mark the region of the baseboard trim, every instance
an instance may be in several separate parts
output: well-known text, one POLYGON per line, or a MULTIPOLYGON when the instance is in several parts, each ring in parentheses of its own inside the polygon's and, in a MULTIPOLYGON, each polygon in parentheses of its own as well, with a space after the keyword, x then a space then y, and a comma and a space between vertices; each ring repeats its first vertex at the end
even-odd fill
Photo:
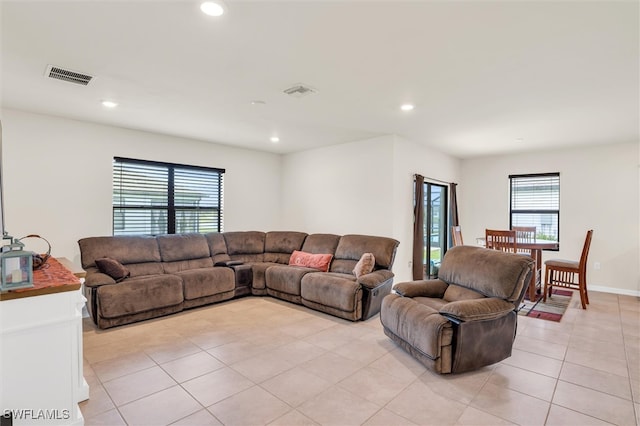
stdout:
POLYGON ((609 293, 632 296, 636 297, 640 297, 640 290, 631 290, 615 288, 608 287, 602 286, 596 286, 588 285, 587 287, 588 291, 593 291, 609 293))

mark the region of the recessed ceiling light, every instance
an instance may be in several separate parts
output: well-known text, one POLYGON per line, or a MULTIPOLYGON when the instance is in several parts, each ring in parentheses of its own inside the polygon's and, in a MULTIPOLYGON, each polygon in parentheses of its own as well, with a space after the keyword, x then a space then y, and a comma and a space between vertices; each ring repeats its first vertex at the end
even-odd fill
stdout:
POLYGON ((274 136, 270 138, 270 141, 273 143, 278 143, 280 141, 279 137, 275 136, 274 136))
POLYGON ((118 106, 118 103, 114 102, 115 101, 104 100, 101 102, 104 107, 110 108, 114 108, 118 106))
POLYGON ((252 106, 253 105, 265 105, 266 103, 265 101, 259 100, 254 100, 250 102, 252 106))
POLYGON ((414 109, 414 105, 412 104, 404 104, 399 108, 403 111, 410 111, 414 109))
POLYGON ((200 7, 201 11, 207 15, 217 17, 223 15, 225 12, 225 8, 224 3, 218 0, 219 1, 207 1, 202 3, 200 7))

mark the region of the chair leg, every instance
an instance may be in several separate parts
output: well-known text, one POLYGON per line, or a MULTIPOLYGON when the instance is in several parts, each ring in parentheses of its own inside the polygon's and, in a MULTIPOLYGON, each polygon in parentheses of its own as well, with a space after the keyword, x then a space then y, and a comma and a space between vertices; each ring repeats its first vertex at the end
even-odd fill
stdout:
POLYGON ((586 304, 589 304, 588 293, 587 294, 586 284, 586 280, 585 280, 583 275, 581 273, 578 278, 581 297, 581 300, 583 309, 586 309, 586 304))
POLYGON ((582 309, 586 309, 585 294, 583 286, 582 288, 581 286, 579 290, 581 301, 582 309))
POLYGON ((545 275, 545 281, 543 291, 543 302, 546 302, 547 296, 547 289, 549 286, 549 296, 551 291, 550 280, 551 270, 548 268, 546 268, 545 275))

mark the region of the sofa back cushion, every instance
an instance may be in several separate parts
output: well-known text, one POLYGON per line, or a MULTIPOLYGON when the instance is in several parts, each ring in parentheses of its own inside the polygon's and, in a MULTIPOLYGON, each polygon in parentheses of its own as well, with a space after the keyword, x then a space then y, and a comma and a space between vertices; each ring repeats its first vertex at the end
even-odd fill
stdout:
POLYGON ((205 234, 205 237, 209 246, 210 255, 214 264, 218 262, 225 262, 231 260, 227 252, 227 248, 224 236, 222 233, 213 232, 205 234))
POLYGON ((534 262, 531 257, 471 246, 457 246, 449 249, 443 259, 437 277, 449 284, 455 284, 472 290, 488 297, 497 297, 517 304, 523 296, 525 286, 529 284, 530 275, 533 270, 534 262))
POLYGON ((451 302, 465 300, 477 299, 486 297, 484 295, 474 290, 454 284, 450 284, 445 291, 442 299, 446 302, 451 302))
POLYGON ((227 252, 231 259, 246 262, 262 262, 264 258, 265 236, 265 232, 253 231, 242 231, 238 232, 227 232, 223 233, 227 248, 227 252))
POLYGON ((336 249, 341 238, 339 235, 331 234, 311 234, 306 237, 301 250, 308 253, 321 254, 330 254, 335 255, 336 249))
POLYGON ((105 236, 103 237, 91 237, 80 239, 78 242, 81 254, 81 261, 83 269, 88 271, 97 269, 95 262, 96 259, 107 257, 118 261, 129 269, 131 277, 143 275, 159 274, 163 273, 160 253, 156 237, 142 236, 105 236))
POLYGON ((204 235, 195 233, 187 234, 173 234, 156 236, 157 238, 164 269, 165 273, 175 273, 180 271, 200 268, 204 268, 213 266, 213 262, 211 257, 208 243, 204 235))
POLYGON ((374 270, 383 269, 391 270, 393 263, 397 246, 400 243, 394 239, 385 237, 358 235, 345 235, 340 238, 330 270, 332 272, 352 274, 355 266, 364 253, 373 253, 376 263, 374 270))
POLYGON ((296 250, 300 250, 307 235, 306 233, 289 231, 272 231, 266 233, 265 239, 264 258, 264 262, 273 262, 277 263, 288 264, 292 252, 296 250))

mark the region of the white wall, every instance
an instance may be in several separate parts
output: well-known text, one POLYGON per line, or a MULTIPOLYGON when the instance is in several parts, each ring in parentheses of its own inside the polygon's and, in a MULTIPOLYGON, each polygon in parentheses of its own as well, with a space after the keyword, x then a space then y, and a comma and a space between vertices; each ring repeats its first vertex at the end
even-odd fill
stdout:
POLYGON ((360 234, 391 236, 392 230, 394 209, 390 202, 393 189, 392 174, 393 136, 376 138, 315 149, 284 156, 282 185, 283 221, 290 229, 313 233, 360 234))
POLYGON ((411 271, 413 220, 413 178, 416 173, 448 182, 455 182, 459 172, 459 160, 396 136, 384 136, 375 138, 285 155, 283 170, 283 223, 289 224, 291 228, 311 233, 326 232, 339 234, 357 233, 386 236, 400 241, 393 270, 396 275, 395 282, 411 280, 411 271))
MULTIPOLYGON (((15 238, 34 233, 43 236, 52 244, 52 255, 68 257, 79 264, 78 238, 112 234, 112 157, 117 156, 221 168, 225 169, 224 230, 268 230, 279 229, 281 216, 280 179, 281 156, 198 141, 83 122, 49 116, 4 109, 1 116, 3 135, 3 167, 5 215, 6 228, 15 238)), ((40 251, 40 242, 36 240, 25 240, 28 249, 40 251)))
POLYGON ((509 225, 509 174, 560 172, 560 252, 543 252, 543 261, 550 258, 579 259, 587 229, 595 229, 589 256, 588 289, 640 295, 639 227, 640 223, 638 170, 640 155, 638 143, 625 143, 531 153, 470 159, 462 161, 462 179, 459 187, 460 219, 465 243, 474 243, 476 237, 483 236, 486 228, 507 229, 509 225), (601 270, 594 269, 594 262, 600 262, 601 270))

